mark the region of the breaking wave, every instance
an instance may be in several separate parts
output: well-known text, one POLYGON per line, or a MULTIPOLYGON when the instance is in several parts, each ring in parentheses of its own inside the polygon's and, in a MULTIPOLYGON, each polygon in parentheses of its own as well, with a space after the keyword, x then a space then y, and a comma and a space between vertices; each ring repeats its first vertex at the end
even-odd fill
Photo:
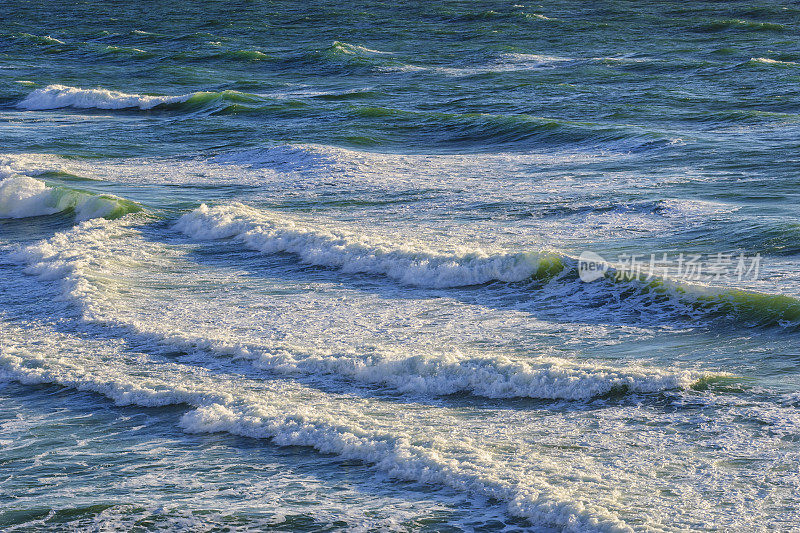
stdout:
POLYGON ((87 89, 61 85, 51 85, 34 91, 16 105, 20 108, 30 110, 43 110, 63 108, 116 110, 129 109, 149 110, 159 108, 183 107, 189 110, 206 107, 219 103, 224 107, 239 102, 250 102, 258 100, 256 96, 234 91, 210 92, 197 92, 173 96, 160 96, 133 94, 99 88, 87 89))
POLYGON ((18 107, 29 110, 42 110, 62 108, 95 109, 114 109, 137 108, 144 110, 166 104, 186 102, 197 93, 175 96, 154 96, 135 94, 131 94, 105 89, 84 89, 61 85, 50 85, 46 87, 35 90, 19 103, 18 107))
POLYGON ((99 195, 65 187, 51 187, 42 181, 23 175, 13 175, 0 181, 0 218, 22 218, 49 215, 62 212, 73 212, 78 221, 101 217, 108 218, 116 218, 128 213, 140 211, 140 207, 133 202, 111 195, 99 195))
POLYGON ((295 254, 308 264, 340 268, 345 272, 380 274, 412 286, 443 288, 482 284, 492 281, 521 281, 536 275, 543 275, 554 268, 561 269, 559 258, 552 254, 529 252, 494 255, 478 252, 457 256, 393 245, 389 243, 374 243, 357 235, 334 230, 322 231, 303 226, 289 219, 267 216, 240 203, 227 206, 209 207, 204 204, 195 210, 182 216, 174 228, 195 239, 215 239, 235 237, 251 248, 264 253, 286 252, 295 254))
POLYGON ((664 278, 630 278, 618 275, 612 264, 605 276, 593 283, 583 283, 577 276, 577 259, 566 255, 544 251, 532 251, 489 253, 479 250, 459 254, 438 252, 428 249, 371 238, 348 230, 319 228, 293 219, 256 210, 238 203, 214 207, 203 205, 181 217, 173 227, 191 238, 203 240, 233 238, 249 248, 266 254, 292 253, 308 264, 337 269, 349 273, 363 273, 383 276, 407 285, 428 288, 453 288, 497 282, 512 283, 536 280, 540 289, 560 299, 589 307, 623 308, 640 313, 664 314, 706 320, 723 317, 760 327, 779 326, 793 328, 800 326, 800 301, 792 297, 731 288, 691 284, 664 278))

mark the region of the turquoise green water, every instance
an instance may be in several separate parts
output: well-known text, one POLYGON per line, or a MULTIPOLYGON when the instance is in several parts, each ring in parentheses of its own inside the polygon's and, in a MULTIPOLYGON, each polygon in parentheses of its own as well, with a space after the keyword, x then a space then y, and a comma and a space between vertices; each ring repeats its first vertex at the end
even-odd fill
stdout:
POLYGON ((0 6, 0 442, 0 530, 557 531, 795 530, 799 525, 800 301, 798 204, 800 116, 800 7, 788 2, 501 3, 497 2, 362 3, 358 2, 44 3, 9 2, 0 6), (586 251, 601 257, 605 274, 586 282, 586 251))

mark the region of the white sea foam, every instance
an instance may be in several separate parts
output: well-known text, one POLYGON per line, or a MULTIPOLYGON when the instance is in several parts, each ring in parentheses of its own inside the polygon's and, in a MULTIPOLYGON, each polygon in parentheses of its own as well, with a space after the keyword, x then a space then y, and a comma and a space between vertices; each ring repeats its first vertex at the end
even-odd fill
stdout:
POLYGON ((496 73, 522 71, 535 69, 550 68, 576 61, 576 58, 528 53, 506 53, 500 55, 497 61, 489 63, 481 63, 467 66, 453 67, 413 64, 409 63, 384 65, 382 69, 390 71, 412 72, 417 71, 432 71, 449 76, 457 77, 491 73, 496 73))
POLYGON ((19 218, 51 214, 60 211, 53 201, 52 189, 48 188, 43 182, 26 176, 13 176, 0 180, 0 218, 19 218))
POLYGON ((798 62, 777 60, 763 57, 759 57, 757 58, 751 58, 750 61, 752 62, 773 65, 793 66, 798 65, 798 62))
POLYGON ((705 220, 709 217, 725 215, 736 211, 740 208, 733 204, 701 200, 667 198, 657 202, 658 212, 665 217, 686 219, 705 220))
POLYGON ((127 93, 99 88, 87 89, 61 85, 51 85, 34 91, 17 104, 18 107, 29 110, 42 110, 62 108, 97 109, 114 109, 137 108, 144 110, 153 108, 159 105, 184 102, 188 100, 197 93, 174 96, 155 96, 127 93))
MULTIPOLYGON (((62 299, 72 302, 82 309, 87 318, 91 320, 94 302, 102 297, 101 292, 93 282, 95 274, 104 266, 108 266, 113 252, 119 252, 108 244, 122 238, 131 222, 124 219, 114 221, 98 218, 80 223, 70 230, 57 233, 51 238, 19 249, 10 254, 10 259, 25 265, 25 272, 47 280, 60 280, 62 285, 62 299)), ((136 250, 127 250, 127 258, 136 257, 136 250)))
POLYGON ((233 366, 211 367, 200 359, 192 364, 131 351, 127 343, 74 335, 39 326, 17 327, 0 320, 0 378, 27 383, 49 383, 102 394, 120 404, 150 406, 186 404, 180 424, 188 432, 226 432, 269 440, 278 445, 301 445, 349 459, 361 460, 392 477, 449 487, 464 493, 497 500, 509 514, 529 518, 533 524, 568 531, 632 531, 626 519, 644 531, 667 531, 675 527, 742 529, 755 517, 760 523, 778 525, 797 518, 774 515, 774 501, 757 497, 767 491, 791 499, 797 483, 796 462, 787 443, 797 439, 797 410, 734 396, 686 397, 692 409, 664 408, 651 405, 606 405, 588 410, 556 410, 544 412, 533 409, 464 410, 326 392, 289 382, 248 378, 233 366), (773 476, 750 477, 747 465, 726 464, 724 459, 753 457, 775 468, 787 467, 773 476), (707 493, 716 489, 732 507, 707 507, 707 493), (689 425, 697 429, 692 432, 679 431, 689 425))
POLYGON ((138 55, 147 55, 151 54, 148 51, 133 47, 125 47, 115 46, 106 46, 104 51, 111 53, 125 54, 138 55))
POLYGON ((334 41, 332 44, 331 49, 349 55, 358 55, 362 54, 371 55, 391 55, 391 52, 382 51, 368 48, 360 45, 356 45, 344 42, 334 41))
POLYGON ((76 219, 80 221, 119 214, 125 210, 136 210, 135 205, 120 198, 108 195, 94 195, 89 193, 61 187, 49 187, 42 181, 26 176, 13 174, 0 181, 0 218, 21 218, 47 215, 65 211, 70 209, 74 211, 76 219))
POLYGON ((380 274, 409 285, 424 287, 454 287, 481 284, 493 281, 522 281, 534 275, 549 255, 536 252, 507 253, 493 255, 478 251, 456 256, 390 243, 375 241, 346 231, 320 230, 305 226, 289 218, 265 214, 238 203, 227 206, 209 207, 204 204, 193 211, 182 216, 174 228, 195 239, 217 239, 234 237, 253 249, 268 254, 282 252, 293 253, 309 264, 339 268, 346 272, 380 274))
POLYGON ((383 434, 359 428, 342 428, 341 420, 288 416, 273 407, 261 406, 247 412, 240 412, 223 405, 208 405, 189 412, 182 417, 181 424, 188 432, 225 432, 257 438, 269 438, 278 445, 310 446, 323 453, 333 453, 347 459, 361 460, 373 464, 397 478, 443 485, 505 502, 511 514, 530 519, 533 523, 560 527, 562 531, 570 532, 607 531, 622 532, 634 530, 612 513, 600 508, 557 498, 538 487, 513 487, 453 462, 443 461, 440 454, 390 434, 383 434))
POLYGON ((489 398, 504 398, 525 397, 543 399, 586 400, 616 391, 623 392, 649 393, 688 387, 709 374, 679 370, 670 371, 632 366, 622 368, 586 363, 580 364, 557 358, 531 357, 526 359, 514 359, 501 355, 477 358, 464 356, 458 353, 409 356, 401 353, 360 355, 356 354, 331 354, 282 350, 269 351, 259 347, 221 346, 204 339, 177 339, 173 334, 171 343, 190 349, 205 345, 214 351, 254 360, 256 366, 287 375, 303 374, 308 375, 329 374, 348 378, 364 383, 373 383, 391 387, 402 393, 430 395, 445 395, 465 392, 489 398))
POLYGON ((339 161, 333 156, 317 151, 307 149, 303 147, 291 145, 279 145, 270 147, 252 149, 220 154, 210 159, 212 163, 227 165, 239 165, 254 168, 272 168, 277 170, 290 171, 318 170, 323 172, 327 167, 337 165, 339 161))
POLYGON ((552 18, 539 13, 527 13, 525 14, 526 18, 534 18, 542 20, 556 20, 552 18))
POLYGON ((506 61, 519 63, 523 65, 528 64, 550 64, 574 61, 574 59, 567 57, 527 53, 507 53, 502 56, 506 61))
MULTIPOLYGON (((402 362, 403 350, 379 353, 375 359, 337 352, 267 351, 264 347, 217 343, 205 331, 173 318, 185 314, 215 323, 233 311, 224 307, 251 302, 253 284, 225 283, 225 290, 212 290, 222 278, 194 278, 186 263, 173 263, 181 246, 155 242, 139 234, 141 222, 92 220, 25 249, 22 256, 31 272, 62 281, 68 299, 90 310, 103 327, 87 324, 83 333, 107 331, 107 326, 146 326, 141 337, 123 333, 117 352, 105 353, 99 344, 88 344, 93 335, 60 336, 50 341, 47 332, 13 332, 1 324, 0 364, 6 377, 29 383, 55 383, 103 394, 119 403, 142 405, 188 404, 189 409, 180 422, 187 431, 223 431, 271 440, 280 445, 301 445, 373 464, 381 471, 397 478, 431 483, 502 502, 510 514, 530 518, 533 523, 567 531, 630 530, 624 522, 630 516, 645 529, 666 530, 663 523, 736 526, 730 515, 705 508, 702 491, 724 489, 738 509, 749 508, 748 500, 759 490, 788 488, 796 476, 744 487, 727 468, 716 468, 721 444, 732 455, 757 452, 781 460, 780 439, 744 423, 730 424, 695 410, 663 409, 660 402, 600 402, 564 408, 448 409, 448 399, 429 403, 412 395, 387 401, 366 395, 326 392, 354 389, 317 378, 308 389, 289 379, 272 379, 241 361, 217 356, 227 352, 283 374, 335 374, 365 382, 390 383, 420 380, 408 392, 447 390, 450 384, 473 386, 464 376, 473 371, 476 379, 498 379, 518 371, 533 381, 539 372, 543 384, 537 391, 569 391, 569 385, 592 388, 605 377, 639 376, 628 366, 612 371, 607 367, 541 358, 524 367, 511 358, 431 354, 402 362), (190 354, 165 358, 127 353, 131 346, 152 346, 145 336, 149 333, 190 354), (131 272, 148 268, 165 273, 156 286, 181 285, 173 292, 133 285, 131 272), (178 298, 170 312, 171 296, 189 293, 189 286, 212 292, 207 299, 178 298), (697 447, 695 434, 678 431, 688 423, 698 426, 709 446, 697 447), (653 490, 653 479, 676 490, 668 496, 653 490), (659 470, 665 447, 674 470, 659 470), (152 314, 136 315, 134 304, 140 300, 152 314), (217 298, 229 291, 232 299, 217 298), (625 493, 613 490, 625 485, 625 493)), ((674 395, 674 401, 711 402, 718 394, 693 393, 674 395)), ((729 416, 746 416, 757 421, 764 418, 765 410, 746 405, 729 416)), ((269 335, 267 323, 237 323, 241 329, 254 328, 253 337, 269 335)), ((294 307, 291 326, 301 325, 305 309, 294 307)), ((768 427, 789 435, 794 429, 776 420, 768 427)), ((650 369, 650 376, 667 378, 668 372, 650 369)), ((315 306, 325 297, 322 290, 315 295, 315 306)))

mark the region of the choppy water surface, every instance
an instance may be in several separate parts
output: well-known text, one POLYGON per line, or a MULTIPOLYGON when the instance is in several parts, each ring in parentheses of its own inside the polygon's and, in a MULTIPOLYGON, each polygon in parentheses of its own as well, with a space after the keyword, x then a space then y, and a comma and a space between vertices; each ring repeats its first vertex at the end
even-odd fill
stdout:
POLYGON ((0 5, 0 462, 0 528, 11 531, 55 530, 564 531, 790 530, 800 527, 800 230, 798 206, 800 127, 800 7, 791 2, 647 3, 355 2, 11 3, 0 5), (651 257, 702 257, 706 275, 694 279, 646 270, 651 257), (618 264, 594 282, 582 281, 578 257, 587 250, 618 264), (642 276, 624 276, 624 259, 637 254, 645 261, 642 276))

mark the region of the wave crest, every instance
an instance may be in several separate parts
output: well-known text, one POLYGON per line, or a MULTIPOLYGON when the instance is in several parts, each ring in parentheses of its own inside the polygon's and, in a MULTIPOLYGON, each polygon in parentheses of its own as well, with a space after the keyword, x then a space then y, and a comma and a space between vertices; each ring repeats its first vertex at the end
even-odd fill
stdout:
POLYGON ((187 101, 194 95, 192 94, 176 96, 153 96, 127 93, 99 88, 95 89, 83 89, 75 87, 60 85, 51 85, 34 91, 16 105, 21 108, 29 110, 41 110, 63 108, 69 107, 83 109, 93 108, 98 109, 123 109, 128 108, 151 109, 159 105, 187 101))
POLYGON ((216 239, 234 237, 244 242, 248 247, 266 253, 286 252, 295 254, 308 264, 340 268, 344 272, 380 274, 412 286, 440 288, 477 285, 494 281, 515 282, 546 274, 554 268, 561 269, 559 257, 553 254, 532 252, 493 254, 477 251, 461 255, 440 254, 429 250, 394 246, 388 243, 372 242, 366 238, 340 231, 321 231, 301 225, 289 219, 268 216, 238 203, 227 206, 209 207, 204 204, 193 211, 182 216, 174 228, 195 239, 216 239))
POLYGON ((328 50, 335 53, 350 55, 391 55, 391 52, 387 52, 368 48, 363 46, 338 41, 334 41, 328 50))
POLYGON ((133 202, 110 195, 98 195, 64 187, 50 187, 41 181, 24 175, 16 175, 0 180, 0 218, 21 218, 41 216, 70 211, 74 212, 76 219, 80 221, 96 218, 115 218, 128 213, 139 211, 140 207, 133 202))

